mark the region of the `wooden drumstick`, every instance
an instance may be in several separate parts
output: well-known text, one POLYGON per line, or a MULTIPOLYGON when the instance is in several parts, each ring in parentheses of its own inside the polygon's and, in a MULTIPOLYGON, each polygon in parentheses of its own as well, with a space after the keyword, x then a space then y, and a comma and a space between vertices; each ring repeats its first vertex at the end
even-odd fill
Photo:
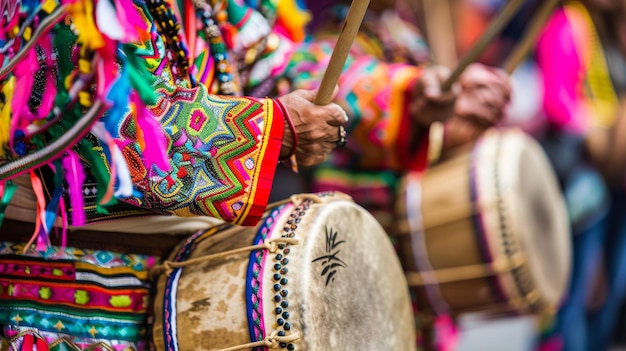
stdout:
POLYGON ((557 4, 559 3, 559 0, 545 0, 524 32, 522 39, 512 52, 508 57, 503 67, 507 73, 511 74, 524 59, 526 57, 533 46, 542 28, 549 18, 557 4))
POLYGON ((451 89, 452 86, 470 64, 476 61, 486 50, 496 37, 504 28, 518 11, 523 4, 525 0, 510 0, 505 6, 503 10, 499 13, 476 43, 462 58, 460 62, 448 78, 442 85, 442 90, 446 91, 451 89))
POLYGON ((447 67, 454 67, 458 62, 456 46, 456 40, 454 32, 454 27, 452 19, 452 12, 449 0, 422 0, 424 12, 424 18, 429 47, 433 57, 436 62, 447 67))
POLYGON ((341 32, 334 49, 328 66, 323 77, 315 99, 314 103, 318 105, 324 105, 329 104, 332 100, 332 95, 342 71, 350 49, 353 42, 358 32, 365 14, 371 0, 353 0, 350 7, 341 32))

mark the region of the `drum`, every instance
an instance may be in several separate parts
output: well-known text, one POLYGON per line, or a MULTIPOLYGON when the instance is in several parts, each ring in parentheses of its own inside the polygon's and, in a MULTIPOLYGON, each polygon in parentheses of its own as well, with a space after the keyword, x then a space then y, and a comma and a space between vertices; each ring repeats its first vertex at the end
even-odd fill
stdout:
POLYGON ((488 312, 493 313, 539 313, 556 309, 568 284, 571 255, 571 243, 566 208, 553 171, 540 146, 518 129, 501 130, 490 130, 469 149, 427 170, 422 178, 417 174, 410 174, 402 180, 396 208, 399 215, 396 234, 402 263, 406 271, 407 279, 418 300, 418 306, 430 313, 488 312))
POLYGON ((273 348, 292 350, 413 350, 416 341, 409 293, 402 268, 387 235, 369 213, 341 193, 298 195, 282 204, 271 205, 257 227, 217 226, 204 233, 196 234, 181 245, 164 265, 155 270, 159 277, 155 307, 154 340, 158 350, 243 350, 273 348))

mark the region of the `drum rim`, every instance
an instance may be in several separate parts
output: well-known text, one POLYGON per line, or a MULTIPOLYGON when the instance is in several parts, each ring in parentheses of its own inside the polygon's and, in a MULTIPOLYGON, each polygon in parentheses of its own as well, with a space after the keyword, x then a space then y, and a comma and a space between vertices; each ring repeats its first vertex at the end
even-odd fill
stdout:
MULTIPOLYGON (((499 245, 491 245, 487 244, 487 248, 491 254, 510 259, 519 253, 527 260, 529 255, 525 253, 529 248, 523 249, 522 239, 520 235, 515 234, 514 218, 505 214, 512 209, 507 208, 507 198, 513 196, 512 190, 503 190, 505 179, 501 177, 499 166, 500 162, 494 162, 490 170, 494 176, 498 221, 500 226, 498 231, 481 228, 486 241, 488 237, 498 238, 493 242, 499 245)), ((509 286, 514 287, 516 297, 512 299, 509 297, 507 302, 514 311, 540 313, 553 310, 558 301, 554 303, 547 300, 536 280, 535 271, 530 263, 526 261, 523 265, 509 271, 511 275, 501 274, 494 276, 498 282, 498 289, 511 292, 509 286)), ((493 131, 484 136, 484 141, 497 142, 495 159, 499 161, 504 157, 512 156, 502 154, 506 147, 504 144, 512 145, 516 143, 531 147, 535 147, 536 142, 520 130, 514 128, 503 131, 493 131)), ((518 148, 520 155, 525 150, 518 148)))

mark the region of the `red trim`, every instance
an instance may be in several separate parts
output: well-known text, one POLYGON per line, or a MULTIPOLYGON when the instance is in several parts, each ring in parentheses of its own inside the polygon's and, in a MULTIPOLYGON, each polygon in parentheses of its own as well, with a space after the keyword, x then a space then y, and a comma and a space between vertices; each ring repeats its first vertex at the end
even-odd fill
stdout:
POLYGON ((288 159, 295 155, 298 141, 296 130, 292 119, 287 110, 279 99, 275 99, 274 101, 280 108, 289 126, 293 136, 293 144, 292 149, 289 156, 283 159, 288 159))
POLYGON ((252 226, 256 225, 264 213, 268 203, 270 194, 272 187, 276 169, 279 161, 280 151, 282 147, 282 141, 284 134, 284 123, 286 117, 282 111, 281 107, 272 99, 267 99, 267 104, 272 103, 273 105, 274 116, 271 118, 272 124, 269 129, 269 136, 268 143, 265 154, 261 156, 262 158, 255 196, 253 199, 248 199, 250 208, 248 214, 241 224, 245 226, 252 226))
POLYGON ((403 170, 423 172, 427 167, 428 141, 429 128, 423 128, 421 134, 416 136, 414 133, 415 128, 417 128, 416 123, 413 119, 409 110, 410 104, 413 97, 413 88, 418 80, 418 76, 409 83, 404 95, 404 105, 402 119, 396 139, 396 151, 398 166, 403 170), (420 137, 421 140, 413 141, 414 137, 420 137), (416 148, 414 143, 418 143, 416 148))
MULTIPOLYGON (((196 28, 196 12, 192 2, 190 1, 186 1, 183 10, 185 19, 184 28, 185 26, 186 41, 188 49, 188 59, 192 66, 195 60, 196 50, 197 31, 196 28)), ((191 71, 193 67, 189 67, 191 71)), ((189 73, 193 74, 192 72, 189 73)))
MULTIPOLYGON (((425 135, 415 135, 416 124, 409 110, 413 96, 413 88, 420 76, 413 79, 408 83, 404 93, 404 107, 402 113, 402 118, 396 139, 394 152, 396 156, 396 166, 401 170, 415 170, 420 167, 418 159, 421 159, 420 153, 423 152, 424 144, 422 140, 412 140, 417 137, 427 138, 428 133, 425 135), (418 142, 419 146, 416 153, 415 143, 418 142)), ((427 148, 428 144, 424 145, 427 148)))
POLYGON ((419 142, 418 148, 409 161, 408 166, 408 170, 422 174, 428 167, 428 157, 429 136, 428 129, 426 129, 426 132, 422 139, 419 142))

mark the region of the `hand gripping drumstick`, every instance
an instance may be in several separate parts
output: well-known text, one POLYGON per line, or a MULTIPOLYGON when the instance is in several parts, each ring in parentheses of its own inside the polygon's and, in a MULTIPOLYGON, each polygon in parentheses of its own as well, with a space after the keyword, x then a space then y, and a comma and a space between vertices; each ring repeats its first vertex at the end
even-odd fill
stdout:
POLYGON ((370 0, 353 0, 333 52, 328 66, 323 77, 314 102, 317 105, 324 105, 329 104, 332 100, 332 94, 343 69, 346 60, 351 46, 359 30, 360 26, 370 2, 370 0))
MULTIPOLYGON (((486 50, 495 38, 504 28, 523 5, 524 0, 511 0, 505 6, 503 10, 499 13, 476 43, 462 58, 459 63, 448 78, 442 85, 441 89, 444 91, 449 91, 467 67, 478 59, 486 50)), ((443 122, 436 122, 431 125, 429 132, 429 142, 427 154, 428 163, 433 164, 440 158, 443 146, 444 130, 443 122)))
MULTIPOLYGON (((442 89, 448 90, 470 64, 481 56, 496 36, 512 18, 524 2, 523 0, 511 0, 503 10, 490 25, 474 47, 466 54, 450 76, 442 85, 442 89)), ((511 74, 528 53, 532 47, 541 29, 551 14, 554 7, 558 4, 558 0, 545 0, 542 5, 532 20, 521 41, 507 59, 504 68, 507 73, 511 74)), ((436 162, 440 156, 443 143, 443 124, 438 124, 431 127, 429 151, 428 155, 429 163, 436 162)))

